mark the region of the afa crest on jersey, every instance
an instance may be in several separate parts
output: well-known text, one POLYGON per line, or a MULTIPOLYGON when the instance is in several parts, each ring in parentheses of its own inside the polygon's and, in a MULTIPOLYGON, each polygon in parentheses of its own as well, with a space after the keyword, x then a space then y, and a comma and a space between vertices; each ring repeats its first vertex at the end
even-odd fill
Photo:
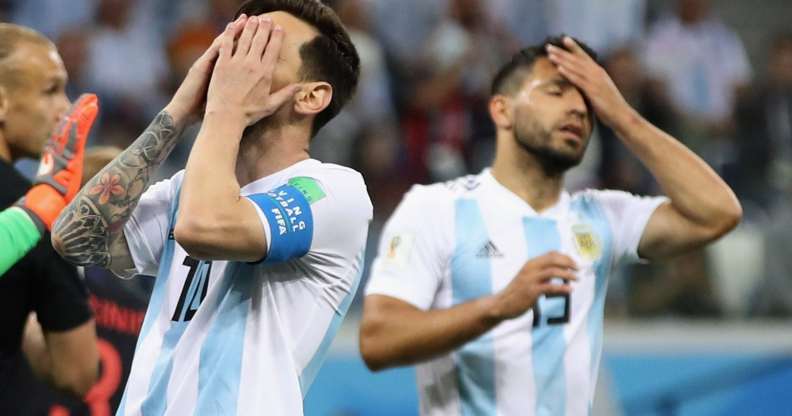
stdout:
POLYGON ((572 226, 572 231, 574 235, 574 239, 577 250, 581 257, 587 260, 594 261, 600 258, 602 251, 601 242, 589 224, 579 223, 572 226))

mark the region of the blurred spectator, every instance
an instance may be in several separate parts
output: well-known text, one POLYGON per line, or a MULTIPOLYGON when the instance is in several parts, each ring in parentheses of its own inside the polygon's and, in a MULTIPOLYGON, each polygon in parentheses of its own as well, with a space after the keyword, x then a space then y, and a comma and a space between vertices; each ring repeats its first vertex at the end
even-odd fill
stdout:
MULTIPOLYGON (((390 76, 386 64, 383 50, 370 31, 368 4, 363 0, 336 0, 333 5, 347 29, 351 39, 357 50, 361 60, 361 72, 356 94, 342 112, 322 129, 311 145, 311 155, 323 161, 348 165, 352 165, 356 156, 355 145, 374 136, 378 139, 393 142, 398 140, 394 105, 388 82, 390 76)), ((390 162, 384 166, 393 166, 390 162)))
POLYGON ((599 53, 603 54, 615 48, 620 48, 639 41, 644 34, 646 18, 646 0, 553 0, 547 2, 547 15, 550 33, 567 33, 582 40, 599 53))
POLYGON ((547 21, 548 9, 553 2, 546 0, 487 0, 487 6, 495 27, 500 30, 507 31, 513 36, 516 43, 511 49, 518 50, 525 46, 538 43, 551 34, 547 21))
MULTIPOLYGON (((88 32, 88 82, 92 89, 98 93, 103 101, 104 121, 124 121, 129 123, 129 129, 138 132, 145 126, 145 120, 151 119, 156 111, 164 106, 164 100, 159 88, 165 78, 167 69, 160 33, 141 24, 137 25, 132 24, 138 5, 143 4, 132 0, 99 0, 96 17, 96 27, 88 32)), ((106 143, 125 148, 129 141, 137 135, 118 134, 118 139, 106 143)), ((140 21, 153 20, 152 17, 140 21)))
POLYGON ((632 269, 627 284, 629 293, 627 308, 632 317, 662 317, 709 318, 722 316, 722 311, 715 293, 707 259, 703 249, 689 252, 663 264, 653 265, 637 265, 632 269))
POLYGON ((500 38, 488 18, 481 0, 450 0, 447 15, 434 30, 421 52, 422 66, 414 75, 413 88, 404 124, 407 148, 407 168, 412 182, 424 182, 448 179, 482 167, 491 162, 493 129, 487 113, 486 101, 489 96, 489 80, 508 52, 504 47, 514 43, 507 39, 500 38))
POLYGON ((727 172, 727 178, 732 184, 739 197, 745 201, 749 201, 766 212, 780 202, 784 211, 790 207, 786 193, 792 189, 792 34, 777 35, 770 43, 765 81, 746 94, 737 107, 736 118, 738 128, 737 155, 735 166, 727 172), (779 201, 778 195, 783 196, 779 201))
POLYGON ((409 68, 414 67, 417 63, 420 48, 429 36, 446 10, 446 4, 449 0, 435 0, 431 1, 421 0, 372 0, 372 13, 375 27, 386 51, 396 62, 409 68))
POLYGON ((76 28, 63 31, 57 39, 56 42, 57 47, 61 54, 65 68, 69 74, 69 82, 67 86, 67 95, 72 98, 78 97, 81 92, 90 90, 86 74, 88 71, 88 33, 81 29, 76 28))
MULTIPOLYGON (((632 47, 626 46, 611 52, 604 60, 603 65, 626 100, 646 119, 663 130, 673 134, 679 129, 676 125, 673 112, 667 99, 647 77, 641 66, 636 50, 632 47)), ((652 176, 640 161, 624 147, 611 129, 598 122, 597 131, 601 154, 599 170, 600 186, 605 188, 622 190, 637 194, 658 194, 659 190, 652 176)))
POLYGON ((673 14, 660 19, 649 31, 645 49, 644 63, 652 78, 665 84, 669 90, 669 95, 676 112, 681 116, 686 129, 681 138, 690 146, 718 168, 730 157, 727 142, 716 142, 712 139, 721 139, 728 135, 732 124, 731 119, 738 90, 750 82, 751 70, 745 49, 738 35, 710 11, 710 0, 677 0, 673 14))
POLYGON ((17 1, 13 16, 13 22, 34 28, 53 40, 57 39, 63 31, 69 28, 84 26, 88 25, 92 22, 95 11, 97 0, 72 0, 68 1, 58 0, 26 0, 17 1))
MULTIPOLYGON (((179 20, 186 22, 187 25, 194 25, 198 22, 211 26, 215 32, 221 32, 228 22, 232 21, 236 12, 243 0, 207 0, 200 2, 195 1, 175 2, 167 2, 174 3, 175 13, 180 16, 179 20)), ((173 36, 175 32, 169 32, 169 35, 173 36)), ((181 28, 177 24, 174 29, 181 28)))
MULTIPOLYGON (((792 256, 790 256, 790 246, 792 242, 792 215, 788 210, 780 214, 779 218, 774 219, 772 228, 769 229, 765 237, 764 246, 765 250, 764 263, 765 267, 764 276, 757 286, 757 290, 754 294, 751 310, 752 316, 777 317, 792 317, 792 256)), ((790 200, 792 192, 786 192, 783 196, 790 200)), ((792 200, 787 202, 792 204, 792 200)))

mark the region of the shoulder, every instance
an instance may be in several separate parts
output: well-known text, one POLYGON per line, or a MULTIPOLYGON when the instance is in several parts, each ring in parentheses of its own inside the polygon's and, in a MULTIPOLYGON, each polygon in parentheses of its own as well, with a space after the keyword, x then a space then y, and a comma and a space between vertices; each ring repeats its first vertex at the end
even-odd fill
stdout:
POLYGON ((323 203, 322 205, 334 209, 346 210, 354 209, 371 218, 373 211, 372 205, 365 182, 361 174, 353 169, 338 165, 326 163, 317 163, 298 170, 288 178, 288 184, 297 188, 315 202, 319 202, 323 199, 329 199, 332 203, 323 203))

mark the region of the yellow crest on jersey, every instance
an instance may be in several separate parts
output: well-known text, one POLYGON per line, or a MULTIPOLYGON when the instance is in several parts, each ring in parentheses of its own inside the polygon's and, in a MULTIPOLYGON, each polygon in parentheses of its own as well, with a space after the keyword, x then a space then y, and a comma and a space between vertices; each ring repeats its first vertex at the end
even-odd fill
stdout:
POLYGON ((601 243, 590 225, 586 224, 576 224, 572 226, 572 231, 574 235, 575 244, 579 254, 585 259, 593 261, 599 259, 602 252, 601 243))

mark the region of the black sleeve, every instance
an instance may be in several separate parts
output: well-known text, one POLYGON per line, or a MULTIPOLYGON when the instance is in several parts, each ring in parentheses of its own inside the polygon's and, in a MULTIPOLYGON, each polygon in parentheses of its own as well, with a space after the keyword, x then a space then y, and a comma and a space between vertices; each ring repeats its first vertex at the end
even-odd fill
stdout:
POLYGON ((35 276, 31 276, 33 285, 31 289, 32 306, 42 327, 46 331, 67 331, 85 323, 92 318, 92 314, 88 301, 88 292, 84 283, 78 274, 76 268, 65 261, 55 252, 50 243, 48 233, 35 248, 35 276))

